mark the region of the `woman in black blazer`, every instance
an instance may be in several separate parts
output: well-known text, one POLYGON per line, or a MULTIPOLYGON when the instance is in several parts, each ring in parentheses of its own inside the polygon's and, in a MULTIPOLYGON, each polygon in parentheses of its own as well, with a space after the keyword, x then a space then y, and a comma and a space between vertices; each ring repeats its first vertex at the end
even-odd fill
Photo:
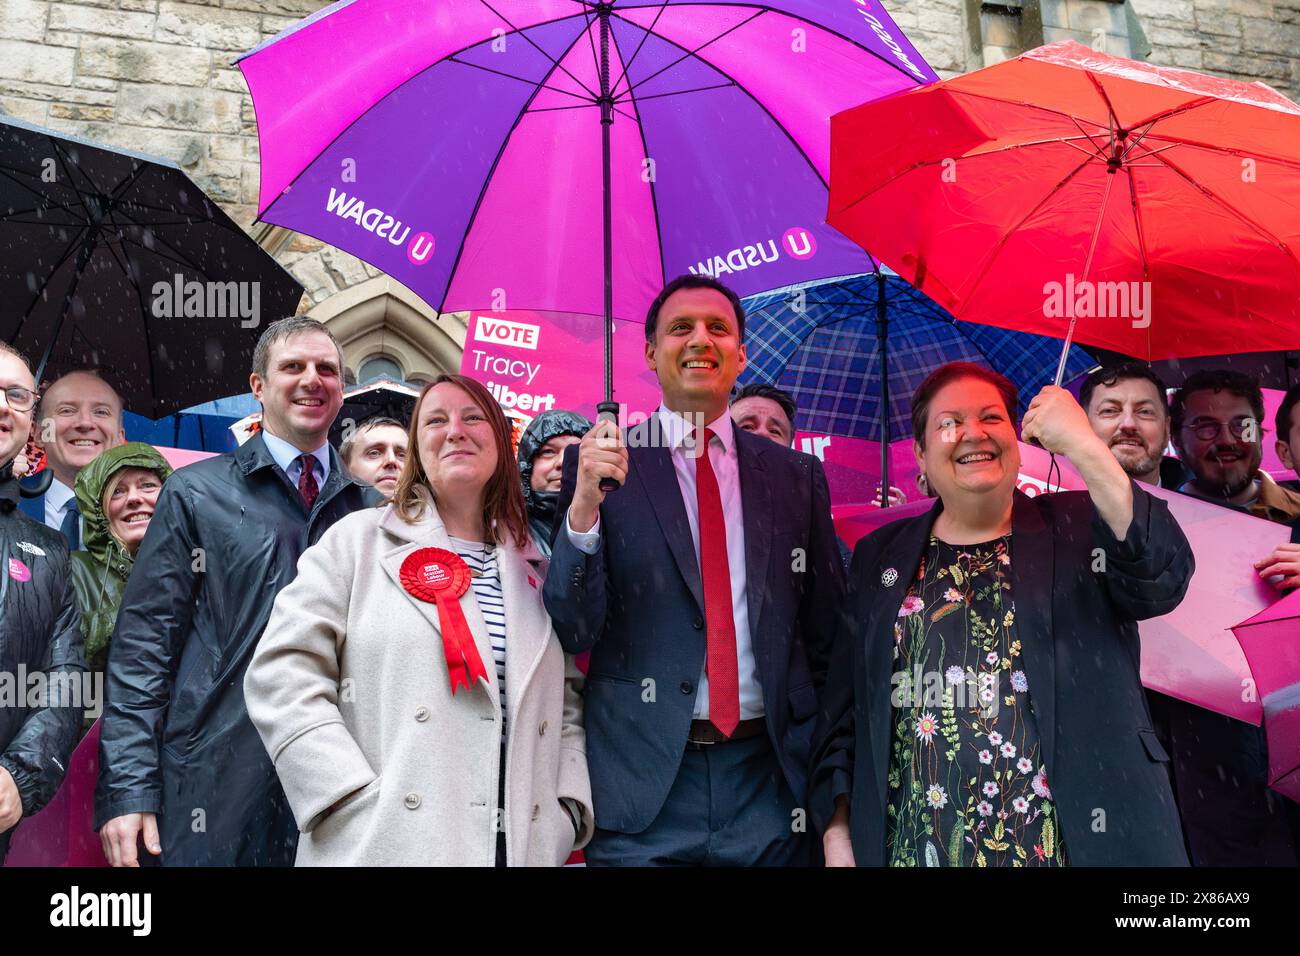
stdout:
POLYGON ((823 831, 827 865, 1014 866, 1093 865, 1188 865, 1164 752, 1153 731, 1140 679, 1137 621, 1167 613, 1180 603, 1194 567, 1190 546, 1164 504, 1130 481, 1068 391, 1049 386, 1036 396, 1024 418, 1021 435, 1072 461, 1090 490, 1028 497, 1014 489, 1020 463, 1014 423, 1016 392, 1006 379, 974 364, 950 363, 929 376, 913 398, 914 452, 938 500, 929 513, 883 526, 858 544, 851 567, 851 588, 824 690, 810 785, 810 809, 823 831))

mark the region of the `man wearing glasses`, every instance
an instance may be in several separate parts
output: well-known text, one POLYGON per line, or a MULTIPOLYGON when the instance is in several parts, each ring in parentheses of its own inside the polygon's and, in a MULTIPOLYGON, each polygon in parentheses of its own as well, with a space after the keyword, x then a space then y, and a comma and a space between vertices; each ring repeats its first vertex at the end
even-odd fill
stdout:
POLYGON ((1193 477, 1179 491, 1280 523, 1290 523, 1300 516, 1300 494, 1283 488, 1261 470, 1264 409, 1261 388, 1252 377, 1231 370, 1203 370, 1192 374, 1174 395, 1171 410, 1174 441, 1182 461, 1193 471, 1193 477))
MULTIPOLYGON (((1190 853, 1194 866, 1226 866, 1297 865, 1296 839, 1292 832, 1298 807, 1267 787, 1267 754, 1263 729, 1187 705, 1169 708, 1169 731, 1173 740, 1174 772, 1190 853)), ((1300 494, 1279 486, 1261 467, 1264 407, 1260 386, 1253 377, 1230 370, 1201 370, 1189 377, 1173 396, 1171 414, 1174 443, 1193 476, 1178 491, 1280 523, 1293 524, 1300 515, 1300 494)), ((1255 572, 1283 589, 1300 583, 1300 546, 1288 544, 1256 563, 1255 572)))
POLYGON ((80 700, 81 675, 85 670, 84 643, 73 591, 69 580, 67 547, 60 533, 28 518, 18 510, 19 487, 12 470, 13 459, 23 449, 30 433, 36 397, 33 376, 23 356, 0 342, 0 671, 13 681, 16 691, 0 702, 0 862, 4 859, 13 829, 23 817, 36 813, 48 803, 62 783, 70 755, 79 739, 85 701, 80 700))

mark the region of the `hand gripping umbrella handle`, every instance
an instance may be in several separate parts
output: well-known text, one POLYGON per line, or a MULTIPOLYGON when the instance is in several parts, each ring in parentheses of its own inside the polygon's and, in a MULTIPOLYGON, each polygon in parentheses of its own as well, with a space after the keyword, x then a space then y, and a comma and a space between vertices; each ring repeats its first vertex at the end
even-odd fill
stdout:
MULTIPOLYGON (((619 409, 619 403, 612 401, 603 401, 597 405, 597 415, 598 421, 609 421, 617 425, 619 409)), ((606 493, 617 490, 621 487, 621 483, 613 477, 606 477, 601 479, 600 490, 606 493)))

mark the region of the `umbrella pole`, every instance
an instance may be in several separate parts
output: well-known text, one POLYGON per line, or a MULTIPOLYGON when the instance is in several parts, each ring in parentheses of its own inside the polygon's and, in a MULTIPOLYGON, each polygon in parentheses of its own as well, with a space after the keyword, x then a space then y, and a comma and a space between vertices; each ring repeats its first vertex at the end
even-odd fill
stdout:
MULTIPOLYGON (((1107 178, 1107 183, 1094 229, 1080 284, 1087 284, 1099 235, 1108 205, 1109 197, 1114 180, 1113 168, 1107 178)), ((1062 382, 1068 359, 1069 351, 1072 345, 1077 319, 1075 309, 1070 307, 1071 319, 1063 345, 1054 381, 1055 386, 1060 387, 1062 382)))
MULTIPOLYGON (((600 65, 602 146, 604 309, 604 400, 597 405, 597 419, 617 424, 619 407, 613 398, 613 326, 612 219, 611 130, 613 120, 613 101, 609 78, 610 6, 602 3, 597 8, 600 24, 600 65)), ((614 478, 603 478, 600 485, 604 492, 616 490, 621 486, 614 478)))
POLYGON ((880 344, 881 364, 881 439, 881 508, 889 507, 889 443, 890 439, 889 376, 887 360, 887 343, 888 327, 887 308, 885 299, 886 283, 884 274, 877 268, 876 272, 877 292, 876 314, 877 318, 877 333, 880 344))

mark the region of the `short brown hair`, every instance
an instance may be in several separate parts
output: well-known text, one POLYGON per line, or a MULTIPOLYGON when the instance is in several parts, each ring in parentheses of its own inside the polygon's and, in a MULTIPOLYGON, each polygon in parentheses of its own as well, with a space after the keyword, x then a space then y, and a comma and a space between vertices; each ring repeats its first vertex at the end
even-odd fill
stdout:
POLYGON ((1009 420, 1014 424, 1017 418, 1018 396, 1015 386, 1005 376, 975 363, 958 361, 948 363, 930 373, 917 389, 912 398, 911 409, 913 435, 923 451, 926 446, 926 429, 929 407, 935 395, 946 386, 961 379, 971 378, 986 382, 997 389, 1003 400, 1009 420))
POLYGON ((303 333, 316 332, 326 335, 334 345, 338 355, 339 373, 341 379, 344 374, 344 362, 341 347, 338 341, 325 325, 317 320, 302 316, 294 316, 275 321, 266 328, 256 344, 253 356, 252 372, 262 379, 267 377, 271 347, 276 343, 303 333))
POLYGON ((507 535, 512 538, 516 547, 524 549, 529 541, 527 519, 518 466, 511 442, 511 428, 502 410, 485 387, 476 380, 459 374, 443 373, 425 385, 417 399, 408 430, 408 452, 391 500, 395 511, 410 524, 423 517, 424 501, 418 490, 420 486, 432 492, 419 452, 418 437, 420 410, 428 393, 439 384, 452 384, 464 390, 488 419, 492 427, 498 458, 496 469, 484 488, 483 519, 485 531, 498 543, 505 543, 507 535))

